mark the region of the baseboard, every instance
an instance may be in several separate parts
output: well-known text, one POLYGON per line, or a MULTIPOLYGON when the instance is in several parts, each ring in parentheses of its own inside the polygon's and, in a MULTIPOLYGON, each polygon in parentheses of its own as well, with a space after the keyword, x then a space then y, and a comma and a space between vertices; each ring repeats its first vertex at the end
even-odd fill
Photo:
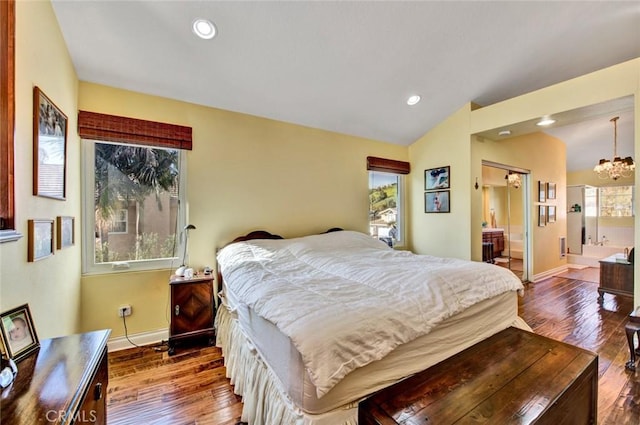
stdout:
POLYGON ((537 274, 533 276, 533 282, 537 282, 553 276, 559 274, 563 273, 568 271, 568 265, 564 265, 557 268, 545 271, 545 272, 537 274))
MULTIPOLYGON (((161 329, 129 335, 129 339, 136 345, 148 345, 168 340, 169 332, 167 328, 161 329)), ((112 352, 130 348, 134 348, 124 335, 119 337, 111 338, 108 342, 108 351, 112 352)))

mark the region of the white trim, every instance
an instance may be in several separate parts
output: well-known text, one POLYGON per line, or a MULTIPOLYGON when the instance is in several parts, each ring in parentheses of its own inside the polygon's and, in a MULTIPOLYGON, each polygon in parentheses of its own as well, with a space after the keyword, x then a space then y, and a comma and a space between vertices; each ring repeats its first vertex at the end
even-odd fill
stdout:
MULTIPOLYGON (((129 335, 129 339, 136 345, 148 345, 168 340, 169 334, 168 328, 154 330, 131 335, 129 335)), ((111 352, 132 348, 134 347, 127 339, 124 335, 119 337, 109 339, 108 344, 108 351, 111 352)))
POLYGON ((533 280, 531 280, 535 283, 558 274, 560 274, 568 271, 569 267, 567 265, 563 265, 554 269, 548 270, 542 273, 537 274, 533 276, 533 280))
POLYGON ((0 230, 0 243, 11 242, 19 240, 23 235, 15 230, 10 229, 8 230, 0 230))

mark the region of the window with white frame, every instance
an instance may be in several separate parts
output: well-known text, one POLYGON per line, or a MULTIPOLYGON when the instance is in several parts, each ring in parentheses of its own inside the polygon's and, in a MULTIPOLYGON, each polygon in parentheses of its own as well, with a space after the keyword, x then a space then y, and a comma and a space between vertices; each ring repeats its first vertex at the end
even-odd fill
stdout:
POLYGON ((105 273, 113 271, 161 269, 174 267, 181 249, 178 229, 185 228, 186 214, 182 205, 186 205, 185 186, 185 150, 191 149, 191 128, 180 126, 89 112, 80 111, 78 118, 78 131, 82 139, 83 171, 83 273, 105 273))
POLYGON ((87 233, 94 235, 85 248, 85 272, 104 272, 114 269, 146 269, 172 267, 177 252, 176 229, 182 228, 184 220, 179 221, 179 207, 181 203, 180 176, 184 174, 180 150, 88 140, 84 140, 84 168, 91 171, 85 176, 84 203, 87 233))
POLYGON ((369 227, 371 236, 381 240, 390 246, 403 245, 402 195, 403 176, 399 174, 374 171, 369 171, 369 227))
POLYGON ((369 224, 371 236, 383 241, 392 247, 405 244, 405 232, 403 214, 403 189, 404 175, 410 173, 410 164, 404 161, 368 156, 367 161, 367 169, 369 173, 369 224))
POLYGON ((585 217, 598 217, 598 191, 596 187, 589 186, 585 188, 585 217))

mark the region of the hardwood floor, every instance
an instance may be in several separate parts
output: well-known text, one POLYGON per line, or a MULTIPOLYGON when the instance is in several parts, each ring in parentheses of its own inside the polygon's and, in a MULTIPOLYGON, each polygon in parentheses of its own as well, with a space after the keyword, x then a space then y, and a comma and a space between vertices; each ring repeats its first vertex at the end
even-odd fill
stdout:
MULTIPOLYGON (((164 352, 147 347, 120 351, 109 354, 110 379, 107 400, 108 424, 113 425, 128 424, 190 424, 235 425, 240 420, 242 401, 234 394, 225 374, 221 352, 217 347, 193 348, 177 348, 175 355, 170 357, 164 352)), ((528 285, 519 303, 519 314, 537 333, 599 353, 598 425, 640 425, 640 367, 638 372, 627 372, 624 366, 630 357, 624 331, 626 316, 632 309, 632 299, 606 294, 602 304, 597 303, 597 274, 592 270, 572 270, 564 274, 528 285)))
POLYGON ((156 352, 153 347, 135 348, 109 353, 109 380, 107 400, 107 419, 109 425, 148 425, 153 424, 174 425, 192 425, 199 424, 222 425, 236 425, 240 420, 242 407, 241 398, 233 393, 231 385, 226 377, 221 350, 216 347, 192 348, 176 348, 176 353, 170 357, 165 350, 156 352))

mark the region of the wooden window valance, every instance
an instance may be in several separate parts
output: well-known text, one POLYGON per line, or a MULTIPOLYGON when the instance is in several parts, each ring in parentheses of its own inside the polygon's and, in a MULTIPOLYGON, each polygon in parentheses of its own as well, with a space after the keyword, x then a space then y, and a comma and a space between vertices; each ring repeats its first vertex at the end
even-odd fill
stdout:
POLYGON ((410 166, 409 162, 395 160, 383 158, 375 157, 367 157, 367 170, 372 171, 376 171, 393 173, 400 174, 410 174, 410 166))
POLYGON ((14 197, 14 140, 15 104, 15 2, 11 0, 7 1, 2 0, 0 4, 0 230, 15 229, 14 216, 15 212, 14 197))
POLYGON ((190 127, 144 120, 84 111, 79 111, 78 118, 78 132, 81 138, 122 143, 142 144, 157 147, 192 150, 192 128, 190 127))

